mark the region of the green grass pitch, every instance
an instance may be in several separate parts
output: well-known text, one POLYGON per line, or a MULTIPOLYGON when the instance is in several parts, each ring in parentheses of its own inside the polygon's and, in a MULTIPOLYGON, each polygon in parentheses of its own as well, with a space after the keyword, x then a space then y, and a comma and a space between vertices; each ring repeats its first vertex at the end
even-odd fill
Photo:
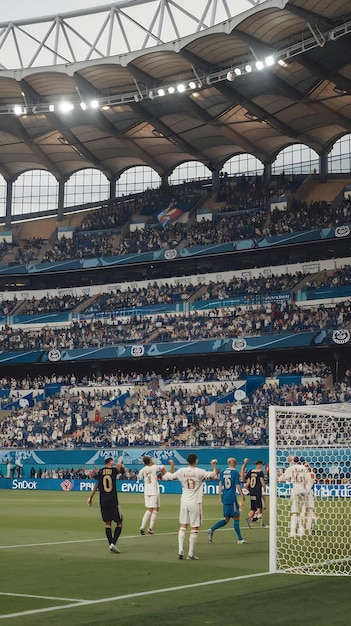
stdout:
POLYGON ((163 496, 154 536, 140 536, 139 527, 144 508, 143 496, 139 494, 119 494, 124 517, 124 528, 119 544, 121 555, 109 553, 97 497, 92 508, 86 507, 87 494, 72 492, 26 492, 3 490, 0 494, 0 624, 12 626, 101 626, 115 624, 122 626, 156 626, 222 626, 350 626, 351 608, 350 579, 345 577, 282 575, 268 575, 268 528, 248 528, 245 523, 246 510, 242 514, 242 533, 248 544, 238 546, 231 524, 217 531, 212 544, 208 543, 206 530, 215 521, 221 518, 221 508, 216 497, 206 496, 203 503, 204 519, 196 550, 199 562, 178 561, 177 542, 179 496, 163 496))

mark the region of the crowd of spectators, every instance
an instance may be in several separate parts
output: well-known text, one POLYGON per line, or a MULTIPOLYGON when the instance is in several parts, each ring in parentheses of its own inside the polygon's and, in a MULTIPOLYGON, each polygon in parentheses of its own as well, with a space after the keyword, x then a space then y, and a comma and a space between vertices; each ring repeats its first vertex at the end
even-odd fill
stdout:
POLYGON ((44 243, 43 239, 39 237, 33 237, 27 239, 20 244, 16 249, 14 256, 15 261, 20 264, 26 264, 34 260, 38 259, 41 248, 44 243))
MULTIPOLYGON (((266 276, 262 275, 256 278, 240 277, 233 276, 229 281, 212 281, 207 285, 200 283, 159 284, 155 281, 144 287, 128 287, 125 291, 118 288, 105 293, 98 294, 87 308, 80 308, 83 316, 90 316, 103 312, 105 317, 125 308, 136 308, 155 305, 174 304, 186 301, 211 300, 228 300, 232 298, 243 297, 243 304, 250 302, 260 302, 262 297, 290 291, 307 275, 300 271, 293 274, 275 275, 266 276)), ((20 315, 33 315, 38 313, 71 311, 86 300, 89 300, 89 296, 63 292, 59 295, 52 295, 48 294, 39 299, 34 296, 25 302, 19 311, 20 315)), ((304 290, 314 289, 324 287, 334 288, 351 283, 351 267, 345 267, 321 274, 310 275, 304 285, 304 290)), ((0 300, 0 315, 10 315, 19 303, 15 296, 14 300, 0 300)), ((286 300, 291 299, 288 295, 286 300)))
POLYGON ((221 211, 233 211, 249 209, 253 207, 267 207, 270 197, 282 195, 286 187, 286 180, 280 177, 273 177, 269 185, 265 184, 262 176, 258 176, 248 177, 243 175, 232 178, 225 177, 221 179, 221 183, 216 198, 217 203, 225 203, 221 211))
POLYGON ((269 226, 270 234, 275 235, 320 228, 335 227, 342 224, 351 222, 351 202, 347 199, 340 205, 335 206, 324 201, 308 203, 295 200, 292 200, 291 204, 287 211, 282 212, 276 209, 272 212, 269 226))
POLYGON ((62 312, 66 312, 72 310, 86 299, 86 296, 75 296, 71 294, 65 294, 58 296, 54 295, 50 296, 48 295, 38 300, 34 297, 26 301, 26 302, 20 312, 21 315, 33 315, 39 313, 62 312))
POLYGON ((0 348, 3 352, 27 350, 73 349, 95 348, 121 344, 186 341, 213 339, 223 339, 248 336, 259 336, 267 333, 278 334, 284 332, 319 331, 323 329, 344 327, 351 319, 351 305, 347 303, 336 304, 329 308, 322 306, 306 309, 298 308, 289 303, 282 306, 275 302, 255 307, 225 307, 201 311, 193 311, 186 313, 148 315, 142 316, 138 315, 106 320, 86 320, 74 321, 62 328, 44 326, 40 330, 12 327, 6 324, 0 331, 0 348))
POLYGON ((109 230, 120 231, 121 227, 128 222, 132 214, 136 209, 136 201, 132 197, 130 200, 126 199, 115 199, 105 203, 103 207, 89 212, 84 218, 81 223, 76 229, 80 231, 97 231, 109 230))
POLYGON ((91 305, 84 310, 85 315, 102 311, 106 313, 111 313, 123 308, 149 306, 167 304, 172 304, 187 301, 201 286, 201 284, 195 285, 188 283, 179 283, 175 285, 163 284, 165 285, 155 283, 146 286, 148 287, 134 288, 130 287, 125 291, 118 289, 109 293, 99 294, 91 305))
POLYGON ((117 245, 113 245, 112 239, 107 235, 82 236, 79 232, 75 233, 72 239, 63 238, 56 242, 47 252, 43 261, 54 261, 75 258, 95 257, 139 253, 180 246, 208 245, 226 243, 231 241, 283 234, 312 229, 336 226, 351 221, 351 206, 349 202, 344 202, 342 206, 335 207, 325 202, 313 203, 309 205, 294 200, 292 206, 283 212, 276 209, 270 214, 265 207, 254 212, 250 211, 234 216, 223 214, 215 214, 213 221, 204 220, 197 222, 192 219, 184 223, 169 224, 165 229, 155 225, 133 231, 117 245))
MULTIPOLYGON (((87 447, 197 445, 221 446, 242 445, 267 445, 268 409, 270 405, 290 406, 301 405, 309 406, 339 402, 351 402, 351 389, 346 376, 343 382, 334 386, 327 386, 323 378, 305 378, 300 383, 282 384, 269 380, 241 400, 228 400, 224 403, 217 402, 228 391, 230 380, 218 385, 213 381, 190 385, 185 382, 171 385, 170 391, 162 389, 160 385, 140 385, 135 393, 123 405, 117 404, 102 413, 102 392, 91 388, 74 391, 74 395, 66 388, 56 395, 48 397, 38 406, 21 408, 4 417, 0 424, 0 447, 61 448, 87 447)), ((106 400, 114 393, 105 388, 106 400)))
POLYGON ((71 259, 96 258, 113 254, 113 245, 111 237, 106 234, 101 234, 97 233, 93 234, 85 234, 79 231, 73 233, 72 238, 63 237, 55 242, 47 251, 43 257, 42 262, 51 262, 71 259))
MULTIPOLYGON (((131 371, 125 372, 112 372, 101 374, 80 375, 75 373, 42 375, 32 377, 28 374, 23 378, 8 377, 4 376, 0 379, 0 387, 11 391, 20 390, 34 390, 43 389, 47 386, 59 384, 66 387, 82 387, 83 391, 90 387, 99 387, 106 388, 124 385, 136 385, 144 383, 152 383, 161 379, 167 382, 197 382, 245 380, 248 376, 266 376, 271 377, 295 374, 305 376, 327 377, 331 372, 331 367, 323 362, 310 362, 302 361, 296 363, 292 362, 288 363, 274 364, 256 362, 249 364, 239 364, 217 367, 212 366, 202 367, 193 367, 181 370, 174 367, 172 371, 168 368, 161 372, 152 371, 142 372, 131 371)), ((351 377, 350 370, 346 371, 345 377, 349 376, 351 385, 351 377)))
POLYGON ((277 293, 289 291, 306 275, 301 272, 297 272, 293 274, 276 275, 264 276, 262 275, 257 278, 233 277, 229 281, 211 282, 202 296, 202 300, 207 300, 218 299, 223 300, 233 298, 244 295, 246 296, 250 295, 255 296, 259 295, 277 293))

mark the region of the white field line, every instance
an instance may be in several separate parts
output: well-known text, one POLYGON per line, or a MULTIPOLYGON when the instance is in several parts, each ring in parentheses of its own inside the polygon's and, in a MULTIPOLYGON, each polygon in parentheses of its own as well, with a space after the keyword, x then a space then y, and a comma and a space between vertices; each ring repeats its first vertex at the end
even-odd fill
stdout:
POLYGON ((164 593, 174 592, 184 590, 192 589, 209 585, 220 584, 270 575, 270 572, 262 572, 262 573, 226 578, 191 584, 152 590, 130 594, 117 596, 95 600, 78 601, 78 602, 65 605, 59 605, 40 609, 30 610, 9 614, 0 615, 0 619, 9 619, 15 617, 20 617, 28 615, 34 615, 42 613, 51 612, 85 606, 89 606, 125 600, 130 600, 140 597, 144 597, 164 593))
POLYGON ((85 602, 85 601, 81 599, 71 598, 62 597, 50 596, 39 595, 27 594, 11 593, 7 592, 0 592, 1 597, 2 596, 9 596, 13 597, 30 598, 39 599, 54 600, 58 601, 75 602, 85 602))
MULTIPOLYGON (((52 542, 33 543, 27 544, 5 545, 0 546, 0 550, 3 549, 14 549, 19 548, 49 546, 70 544, 89 543, 95 542, 106 541, 105 537, 101 538, 90 539, 80 540, 72 540, 52 542)), ((128 539, 133 539, 140 538, 140 534, 136 535, 121 535, 122 541, 128 539)), ((161 533, 158 534, 159 537, 168 536, 173 536, 178 534, 178 530, 173 532, 161 533)), ((233 527, 231 526, 220 530, 221 532, 226 531, 233 531, 233 527)), ((269 529, 269 526, 264 526, 263 530, 269 529)), ((207 530, 202 530, 201 533, 207 533, 207 530)), ((247 526, 243 526, 242 528, 248 530, 247 526)))

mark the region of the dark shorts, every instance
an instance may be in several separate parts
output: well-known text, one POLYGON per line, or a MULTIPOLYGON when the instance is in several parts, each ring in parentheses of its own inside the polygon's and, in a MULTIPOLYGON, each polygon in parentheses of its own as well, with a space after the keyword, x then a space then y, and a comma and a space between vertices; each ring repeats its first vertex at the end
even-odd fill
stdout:
POLYGON ((237 502, 236 503, 228 504, 224 504, 223 507, 223 517, 226 518, 235 518, 240 516, 240 508, 237 502))
POLYGON ((123 521, 123 517, 119 506, 115 506, 101 506, 101 512, 102 518, 104 522, 110 522, 114 521, 118 524, 122 522, 123 521))
POLYGON ((250 504, 251 510, 255 511, 258 509, 262 509, 264 508, 262 495, 257 496, 251 497, 251 506, 250 504))

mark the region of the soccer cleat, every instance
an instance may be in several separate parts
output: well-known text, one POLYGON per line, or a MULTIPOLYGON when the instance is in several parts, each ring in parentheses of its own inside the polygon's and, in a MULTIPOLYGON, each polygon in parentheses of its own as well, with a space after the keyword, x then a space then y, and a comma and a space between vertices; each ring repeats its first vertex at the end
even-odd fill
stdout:
POLYGON ((111 543, 109 547, 110 551, 113 553, 120 553, 119 549, 114 545, 116 544, 111 543))
POLYGON ((212 542, 213 540, 213 533, 211 529, 208 529, 207 534, 209 542, 212 542))
POLYGON ((145 535, 145 530, 142 528, 140 528, 140 533, 141 535, 145 535))
POLYGON ((149 528, 148 530, 148 534, 150 535, 154 535, 155 534, 153 530, 149 528))
POLYGON ((238 544, 247 544, 247 542, 245 540, 241 539, 242 540, 238 540, 237 543, 238 544))
POLYGON ((188 555, 187 558, 188 561, 194 561, 199 560, 198 557, 197 557, 193 555, 192 556, 188 555))
POLYGON ((246 519, 246 522, 249 528, 251 529, 251 521, 249 517, 244 518, 246 519))
POLYGON ((183 560, 183 553, 179 553, 178 555, 178 559, 181 560, 183 560))

